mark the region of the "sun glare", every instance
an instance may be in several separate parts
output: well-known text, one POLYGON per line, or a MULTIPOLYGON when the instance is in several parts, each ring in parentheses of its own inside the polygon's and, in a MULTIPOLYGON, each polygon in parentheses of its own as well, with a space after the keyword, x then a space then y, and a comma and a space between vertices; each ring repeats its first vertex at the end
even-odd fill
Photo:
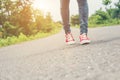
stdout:
POLYGON ((48 9, 47 4, 43 1, 45 0, 35 0, 33 3, 33 7, 37 9, 39 9, 43 11, 46 11, 48 9))

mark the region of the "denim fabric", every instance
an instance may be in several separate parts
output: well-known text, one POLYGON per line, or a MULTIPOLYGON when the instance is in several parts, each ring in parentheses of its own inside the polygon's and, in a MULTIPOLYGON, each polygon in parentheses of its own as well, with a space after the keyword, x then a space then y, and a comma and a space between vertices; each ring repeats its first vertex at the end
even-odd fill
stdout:
MULTIPOLYGON (((80 26, 80 34, 85 33, 87 34, 88 30, 88 5, 87 0, 77 0, 79 11, 80 26)), ((63 27, 65 31, 65 33, 67 33, 71 32, 69 18, 69 6, 70 0, 60 0, 61 4, 61 18, 62 16, 63 27)))

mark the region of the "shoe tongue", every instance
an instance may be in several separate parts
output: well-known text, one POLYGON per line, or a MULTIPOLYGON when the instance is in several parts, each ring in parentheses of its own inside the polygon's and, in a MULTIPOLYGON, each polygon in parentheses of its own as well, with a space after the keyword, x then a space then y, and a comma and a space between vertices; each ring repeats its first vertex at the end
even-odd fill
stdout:
POLYGON ((84 34, 83 33, 81 37, 84 39, 86 39, 88 37, 84 34))
POLYGON ((86 33, 81 34, 84 35, 86 35, 86 33))
POLYGON ((83 36, 84 37, 86 37, 85 33, 83 36))
POLYGON ((68 38, 71 38, 71 34, 66 34, 67 39, 68 38))

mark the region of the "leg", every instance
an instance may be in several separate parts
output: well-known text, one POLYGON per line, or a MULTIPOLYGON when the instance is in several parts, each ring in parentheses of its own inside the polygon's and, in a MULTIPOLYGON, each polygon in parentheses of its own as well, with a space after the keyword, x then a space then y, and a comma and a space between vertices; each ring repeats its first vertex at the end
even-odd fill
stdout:
POLYGON ((88 29, 88 7, 87 0, 77 0, 79 9, 80 21, 80 34, 86 33, 87 35, 88 29))
POLYGON ((69 4, 70 0, 60 0, 61 2, 61 15, 64 29, 66 34, 71 32, 70 28, 69 19, 69 4))
POLYGON ((86 44, 90 43, 90 39, 87 37, 88 29, 88 7, 87 0, 77 0, 78 2, 79 9, 80 21, 80 44, 86 44))

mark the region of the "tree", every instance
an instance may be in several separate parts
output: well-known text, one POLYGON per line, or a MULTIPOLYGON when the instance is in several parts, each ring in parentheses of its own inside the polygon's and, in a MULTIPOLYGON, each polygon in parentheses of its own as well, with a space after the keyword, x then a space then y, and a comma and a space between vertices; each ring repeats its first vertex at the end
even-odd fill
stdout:
POLYGON ((49 11, 46 15, 46 20, 48 23, 52 23, 53 19, 52 21, 52 17, 49 11))
POLYGON ((104 24, 108 19, 109 21, 110 17, 107 12, 105 12, 100 9, 101 10, 98 10, 94 13, 96 14, 94 14, 89 18, 89 22, 95 24, 104 24))
POLYGON ((9 36, 17 35, 17 31, 15 30, 18 28, 12 25, 7 21, 6 21, 3 26, 2 34, 3 32, 3 35, 4 33, 3 38, 5 38, 9 36))
MULTIPOLYGON (((4 25, 7 21, 8 22, 12 25, 13 25, 18 29, 16 29, 18 33, 19 31, 18 36, 20 32, 22 32, 27 35, 31 34, 30 33, 29 26, 30 26, 29 24, 31 23, 32 19, 31 4, 30 0, 13 0, 15 1, 11 0, 0 0, 0 25, 4 25)), ((16 33, 13 34, 16 35, 16 33)))
POLYGON ((45 20, 45 24, 44 29, 43 27, 44 32, 50 32, 51 31, 53 27, 52 26, 53 22, 52 17, 49 11, 46 15, 45 20))
POLYGON ((49 32, 55 27, 54 25, 55 23, 53 21, 50 13, 47 13, 47 15, 44 15, 41 10, 36 10, 32 8, 32 3, 31 1, 33 0, 0 0, 0 26, 2 25, 2 27, 0 27, 0 34, 1 36, 1 32, 4 33, 3 36, 8 37, 13 35, 18 36, 21 34, 19 33, 23 33, 23 34, 28 36, 34 33, 34 34, 40 31, 45 32, 49 32))
POLYGON ((113 18, 115 18, 120 19, 120 0, 116 3, 115 4, 116 7, 113 11, 113 18))
POLYGON ((106 6, 109 6, 107 5, 111 4, 111 0, 103 0, 103 4, 106 6))
POLYGON ((103 5, 107 6, 105 8, 109 15, 111 16, 112 14, 111 15, 112 11, 110 3, 111 5, 112 1, 110 0, 103 0, 103 5))
POLYGON ((75 26, 75 25, 79 25, 80 24, 79 15, 72 15, 71 18, 71 24, 75 26))
POLYGON ((43 24, 44 26, 44 16, 42 11, 37 9, 33 9, 32 13, 33 12, 34 25, 33 29, 34 27, 34 33, 36 33, 42 31, 42 29, 41 31, 43 24))

